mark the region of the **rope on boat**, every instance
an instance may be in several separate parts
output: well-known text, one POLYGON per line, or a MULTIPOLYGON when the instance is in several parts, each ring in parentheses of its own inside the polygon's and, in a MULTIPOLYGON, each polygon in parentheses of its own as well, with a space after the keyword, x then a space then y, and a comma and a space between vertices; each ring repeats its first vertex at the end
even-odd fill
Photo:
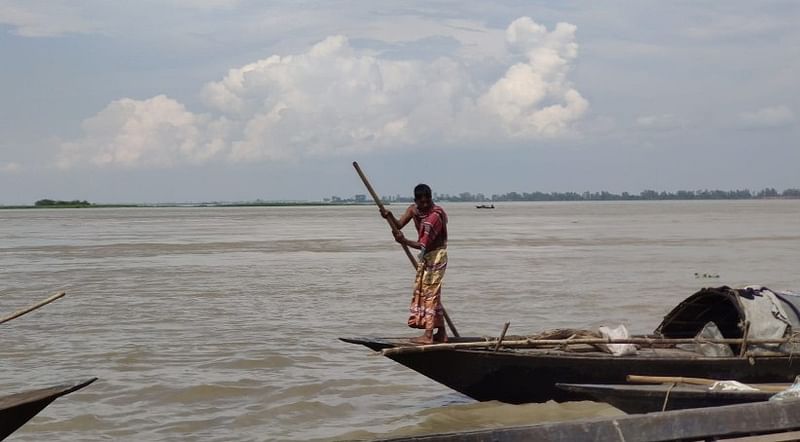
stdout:
POLYGON ((666 393, 662 407, 661 412, 665 411, 668 404, 668 400, 673 387, 674 389, 677 385, 678 384, 673 382, 669 387, 666 392, 666 393))

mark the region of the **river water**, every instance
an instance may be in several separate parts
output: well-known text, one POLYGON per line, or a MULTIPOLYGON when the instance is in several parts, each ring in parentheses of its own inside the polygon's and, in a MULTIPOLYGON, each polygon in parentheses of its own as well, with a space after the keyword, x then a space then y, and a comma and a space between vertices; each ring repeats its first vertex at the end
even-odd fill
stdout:
MULTIPOLYGON (((311 207, 0 210, 0 316, 65 289, 67 296, 40 310, 0 326, 0 395, 95 376, 101 379, 84 390, 56 401, 10 439, 16 441, 175 440, 244 441, 372 438, 480 428, 619 414, 614 408, 589 402, 514 406, 497 403, 477 403, 364 348, 338 342, 338 336, 392 336, 416 334, 405 325, 413 271, 373 206, 311 207)), ((472 204, 445 204, 450 217, 450 261, 442 299, 462 334, 497 336, 505 321, 511 321, 510 334, 526 334, 548 328, 626 324, 632 332, 650 332, 673 305, 703 286, 759 284, 776 289, 800 289, 800 201, 566 203, 508 203, 491 210, 476 210, 472 204)))

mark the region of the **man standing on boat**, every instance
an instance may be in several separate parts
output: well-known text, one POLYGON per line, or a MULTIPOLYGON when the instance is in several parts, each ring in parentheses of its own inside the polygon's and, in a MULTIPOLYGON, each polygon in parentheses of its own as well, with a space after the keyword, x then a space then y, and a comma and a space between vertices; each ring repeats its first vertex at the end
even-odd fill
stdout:
MULTIPOLYGON (((414 189, 414 204, 410 205, 397 222, 400 230, 413 220, 418 233, 417 241, 407 239, 399 229, 395 234, 395 240, 399 243, 420 250, 419 260, 408 322, 409 327, 424 329, 424 336, 414 339, 420 343, 447 342, 447 336, 441 299, 442 280, 447 266, 447 215, 441 207, 433 203, 431 188, 425 184, 419 184, 414 189)), ((391 212, 383 210, 381 214, 384 218, 393 217, 391 212)))

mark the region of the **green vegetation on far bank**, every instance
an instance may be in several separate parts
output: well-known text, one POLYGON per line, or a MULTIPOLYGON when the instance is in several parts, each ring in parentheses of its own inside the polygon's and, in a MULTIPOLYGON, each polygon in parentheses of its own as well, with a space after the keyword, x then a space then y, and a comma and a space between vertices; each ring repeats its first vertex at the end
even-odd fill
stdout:
MULTIPOLYGON (((674 200, 739 200, 762 199, 800 199, 800 189, 792 188, 781 192, 773 188, 767 188, 756 192, 747 189, 739 190, 681 190, 673 192, 645 190, 637 194, 626 192, 617 194, 605 191, 580 193, 576 192, 511 192, 503 194, 494 194, 490 196, 481 193, 475 194, 466 192, 455 195, 445 194, 434 194, 434 199, 445 202, 504 202, 527 201, 641 201, 674 200)), ((413 200, 406 196, 395 196, 383 197, 385 201, 394 202, 409 202, 413 200)))
POLYGON ((34 205, 36 207, 56 207, 79 208, 90 207, 93 205, 85 200, 77 200, 67 201, 46 199, 42 199, 35 202, 34 205))
MULTIPOLYGON (((748 189, 740 190, 701 190, 691 191, 681 190, 673 192, 646 190, 636 194, 625 192, 616 194, 605 191, 597 192, 540 192, 524 193, 512 192, 487 196, 481 193, 474 194, 466 192, 455 195, 434 193, 435 200, 443 202, 507 202, 530 201, 647 201, 670 200, 747 200, 770 199, 800 199, 800 189, 792 188, 780 192, 773 188, 767 188, 757 192, 752 192, 748 189)), ((84 200, 63 200, 41 199, 30 205, 0 205, 0 209, 41 209, 64 208, 109 208, 212 207, 284 207, 373 205, 372 200, 365 195, 359 194, 349 198, 342 198, 335 196, 319 201, 267 201, 261 200, 238 202, 163 203, 149 204, 97 204, 84 200)), ((413 198, 403 195, 381 197, 385 204, 413 202, 413 198)))
POLYGON ((110 208, 133 207, 139 207, 139 205, 133 204, 97 204, 91 203, 85 200, 72 200, 68 201, 60 200, 42 199, 37 201, 32 205, 0 205, 0 209, 40 209, 67 208, 71 209, 78 208, 110 208))
POLYGON ((190 203, 118 204, 97 204, 89 202, 85 200, 73 200, 69 201, 57 200, 43 199, 35 202, 33 205, 0 205, 0 209, 73 209, 77 208, 81 209, 88 208, 170 208, 193 207, 291 207, 295 206, 299 207, 314 206, 339 206, 372 205, 372 201, 360 202, 350 201, 332 202, 306 201, 265 201, 259 200, 247 202, 212 202, 190 203))

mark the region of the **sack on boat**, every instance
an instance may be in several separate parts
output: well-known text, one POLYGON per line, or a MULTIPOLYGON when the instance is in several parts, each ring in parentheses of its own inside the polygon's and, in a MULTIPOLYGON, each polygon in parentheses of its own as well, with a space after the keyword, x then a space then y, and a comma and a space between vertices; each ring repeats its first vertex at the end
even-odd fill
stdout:
MULTIPOLYGON (((635 355, 637 352, 637 347, 633 344, 599 344, 598 347, 615 356, 635 355)), ((630 334, 625 326, 622 324, 612 329, 603 325, 598 329, 603 338, 612 340, 619 339, 626 339, 630 338, 630 334)))

